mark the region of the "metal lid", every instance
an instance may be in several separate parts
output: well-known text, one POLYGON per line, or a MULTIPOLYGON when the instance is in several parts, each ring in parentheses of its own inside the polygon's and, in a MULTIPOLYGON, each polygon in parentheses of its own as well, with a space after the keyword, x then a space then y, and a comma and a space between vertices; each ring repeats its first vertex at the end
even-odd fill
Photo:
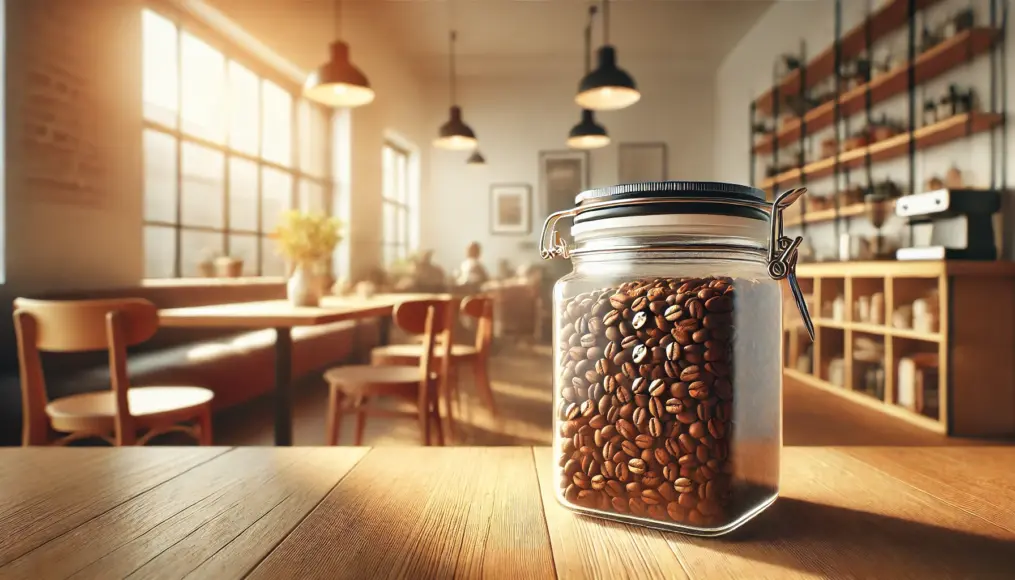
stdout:
POLYGON ((713 196, 717 198, 728 198, 746 200, 764 201, 765 195, 763 191, 756 188, 744 185, 720 182, 690 181, 660 181, 623 184, 587 190, 577 195, 574 203, 579 206, 588 203, 632 197, 654 197, 665 198, 691 196, 713 196))
POLYGON ((588 190, 577 195, 575 201, 577 212, 574 221, 578 223, 607 218, 657 214, 706 214, 739 216, 768 221, 770 214, 764 192, 753 187, 731 183, 687 181, 665 181, 624 184, 588 190))

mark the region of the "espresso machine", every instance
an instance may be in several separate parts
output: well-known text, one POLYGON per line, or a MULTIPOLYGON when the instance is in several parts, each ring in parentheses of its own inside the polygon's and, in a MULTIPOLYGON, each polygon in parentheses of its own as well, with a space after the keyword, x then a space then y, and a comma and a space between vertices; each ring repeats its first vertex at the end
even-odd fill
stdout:
MULTIPOLYGON (((997 260, 993 219, 993 215, 1001 209, 1001 197, 998 191, 970 189, 940 189, 933 191, 900 197, 896 203, 896 215, 906 218, 914 227, 914 241, 917 237, 916 228, 931 228, 927 243, 897 250, 895 258, 902 260, 997 260)), ((927 239, 925 230, 920 237, 927 239)))

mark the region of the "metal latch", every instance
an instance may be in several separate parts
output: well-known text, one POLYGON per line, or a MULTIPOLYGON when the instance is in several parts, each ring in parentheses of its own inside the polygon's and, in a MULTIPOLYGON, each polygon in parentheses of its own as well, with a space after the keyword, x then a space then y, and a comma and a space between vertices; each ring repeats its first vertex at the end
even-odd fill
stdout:
POLYGON ((788 190, 777 196, 772 206, 771 215, 771 233, 769 242, 768 273, 775 280, 787 280, 804 324, 812 341, 815 337, 813 323, 809 314, 805 300, 796 276, 796 267, 799 255, 798 249, 803 240, 803 236, 798 236, 792 239, 784 235, 783 228, 784 224, 783 211, 790 206, 807 192, 806 188, 797 188, 788 190))

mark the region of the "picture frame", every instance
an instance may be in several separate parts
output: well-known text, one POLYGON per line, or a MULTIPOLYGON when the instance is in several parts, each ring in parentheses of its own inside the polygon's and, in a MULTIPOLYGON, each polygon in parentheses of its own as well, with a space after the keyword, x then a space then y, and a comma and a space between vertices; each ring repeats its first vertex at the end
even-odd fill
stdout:
POLYGON ((490 232, 494 235, 526 235, 530 233, 532 228, 532 188, 529 184, 519 183, 500 183, 490 185, 490 232))
POLYGON ((632 183, 658 181, 666 181, 668 177, 668 148, 666 144, 661 142, 652 142, 648 143, 620 143, 618 150, 618 183, 632 183))
POLYGON ((539 177, 540 199, 545 215, 565 209, 573 207, 575 196, 590 187, 589 152, 576 150, 551 150, 539 152, 539 177))

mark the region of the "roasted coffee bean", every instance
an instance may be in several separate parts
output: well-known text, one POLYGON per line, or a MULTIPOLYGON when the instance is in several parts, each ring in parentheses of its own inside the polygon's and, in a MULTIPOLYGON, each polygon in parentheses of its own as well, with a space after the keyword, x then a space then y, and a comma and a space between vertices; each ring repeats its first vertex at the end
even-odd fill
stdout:
POLYGON ((631 391, 635 394, 641 394, 645 393, 648 389, 648 382, 645 378, 639 377, 633 380, 631 384, 631 391))
POLYGON ((691 397, 698 400, 703 400, 708 398, 711 394, 708 386, 702 381, 693 381, 688 387, 688 392, 691 397))
POLYGON ((616 421, 616 427, 618 431, 624 438, 633 440, 638 434, 637 430, 634 425, 627 421, 623 419, 616 421))
POLYGON ((634 442, 638 448, 643 449, 651 449, 654 445, 654 439, 652 436, 645 434, 640 434, 635 438, 634 442))
POLYGON ((615 287, 585 293, 562 302, 557 323, 560 350, 556 407, 560 444, 556 461, 564 500, 591 509, 627 513, 696 526, 722 524, 725 507, 731 500, 732 463, 728 461, 732 428, 734 390, 732 386, 734 286, 730 278, 664 278, 633 280, 615 287))
POLYGON ((636 474, 643 474, 646 468, 645 462, 642 459, 638 458, 632 458, 628 463, 628 467, 631 473, 636 474))
POLYGON ((649 351, 647 347, 643 344, 639 344, 634 347, 632 353, 632 359, 635 364, 640 364, 645 361, 646 357, 649 355, 649 351))

